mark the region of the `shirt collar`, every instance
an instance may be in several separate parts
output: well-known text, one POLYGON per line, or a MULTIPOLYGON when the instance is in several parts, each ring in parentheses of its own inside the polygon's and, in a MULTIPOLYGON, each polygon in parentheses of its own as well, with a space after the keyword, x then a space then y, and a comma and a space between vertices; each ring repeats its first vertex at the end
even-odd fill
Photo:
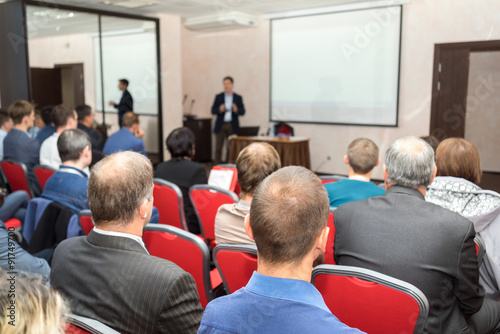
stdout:
POLYGON ((370 181, 370 179, 360 175, 353 175, 347 178, 350 180, 354 180, 368 182, 370 181))
POLYGON ((252 276, 245 288, 246 289, 254 293, 275 298, 292 300, 312 305, 331 313, 325 303, 323 298, 317 289, 310 283, 302 280, 282 278, 273 277, 260 274, 255 270, 252 276))
POLYGON ((81 176, 85 178, 88 178, 88 175, 83 171, 73 167, 61 165, 59 169, 60 172, 62 172, 74 174, 81 176))
POLYGON ((142 238, 138 236, 132 234, 114 231, 109 231, 100 229, 94 226, 93 231, 102 235, 114 236, 119 237, 123 237, 128 238, 134 240, 140 244, 146 251, 149 255, 149 252, 146 247, 142 238))

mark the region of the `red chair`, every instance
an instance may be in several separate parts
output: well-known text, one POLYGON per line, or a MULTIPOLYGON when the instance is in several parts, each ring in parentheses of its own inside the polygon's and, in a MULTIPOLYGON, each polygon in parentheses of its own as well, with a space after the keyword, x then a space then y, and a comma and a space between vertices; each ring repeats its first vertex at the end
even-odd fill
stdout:
POLYGON ((336 264, 334 258, 334 248, 333 250, 334 244, 335 233, 334 216, 335 208, 330 208, 330 211, 328 219, 328 225, 326 225, 330 228, 327 240, 326 248, 324 256, 324 264, 332 264, 332 265, 336 264))
POLYGON ((30 199, 35 197, 32 188, 27 169, 24 163, 19 162, 11 160, 4 160, 0 162, 1 168, 9 184, 12 191, 23 190, 27 192, 30 197, 30 199))
POLYGON ((12 228, 17 229, 21 227, 21 225, 22 225, 20 220, 15 218, 11 218, 4 222, 4 223, 8 230, 12 228))
POLYGON ((42 189, 43 190, 47 181, 56 171, 57 170, 49 166, 43 165, 38 165, 34 167, 34 172, 37 179, 42 189))
MULTIPOLYGON (((238 195, 239 195, 241 190, 238 181, 236 165, 234 164, 221 164, 213 166, 213 167, 210 174, 212 175, 212 171, 225 171, 232 172, 231 181, 229 188, 225 190, 227 190, 231 191, 238 195)), ((214 186, 219 186, 216 184, 212 184, 211 178, 209 176, 208 184, 214 186)))
POLYGON ((174 226, 181 229, 188 230, 184 209, 184 201, 182 193, 179 187, 172 183, 155 177, 154 182, 153 196, 154 198, 154 206, 159 210, 159 223, 174 226))
POLYGON ((484 244, 480 238, 476 237, 474 239, 476 250, 476 255, 478 259, 478 265, 481 266, 485 253, 486 253, 484 244))
POLYGON ((322 184, 325 184, 339 181, 343 179, 347 178, 347 177, 339 175, 321 175, 323 176, 319 176, 320 180, 321 180, 322 184))
POLYGON ((200 228, 202 236, 211 247, 215 247, 214 241, 215 239, 215 233, 214 229, 215 217, 220 206, 224 204, 230 204, 238 202, 238 196, 234 193, 221 188, 207 185, 195 185, 190 188, 189 193, 190 199, 199 221, 201 224, 200 228))
POLYGON ((247 284, 253 273, 257 268, 257 249, 255 245, 243 244, 218 244, 213 251, 213 258, 216 266, 220 273, 226 292, 230 294, 245 286, 247 284))
POLYGON ((87 236, 94 227, 94 224, 92 218, 91 211, 89 210, 83 210, 78 213, 78 220, 81 227, 86 236, 87 236))
POLYGON ((205 307, 209 301, 213 300, 213 290, 221 284, 222 280, 216 268, 210 273, 210 255, 208 247, 200 238, 193 234, 175 227, 167 225, 149 224, 144 227, 143 239, 147 248, 151 255, 171 261, 192 275, 196 283, 201 305, 205 307))
POLYGON ((312 282, 322 295, 330 311, 342 322, 351 327, 357 328, 367 333, 377 334, 422 333, 428 313, 429 305, 426 297, 418 288, 404 281, 370 270, 356 267, 336 265, 320 265, 313 269, 312 282))
POLYGON ((65 332, 67 334, 119 334, 119 332, 96 320, 72 314, 65 314, 66 322, 67 326, 65 332))

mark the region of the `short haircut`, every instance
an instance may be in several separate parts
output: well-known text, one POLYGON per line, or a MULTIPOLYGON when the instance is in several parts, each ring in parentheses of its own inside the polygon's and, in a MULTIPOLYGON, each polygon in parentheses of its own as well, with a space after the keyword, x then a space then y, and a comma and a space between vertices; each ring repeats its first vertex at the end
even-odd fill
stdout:
POLYGON ((123 127, 128 128, 132 127, 135 124, 139 124, 140 122, 138 114, 135 113, 131 111, 130 111, 128 112, 127 112, 123 115, 122 124, 123 127))
POLYGON ((71 118, 75 119, 75 117, 74 110, 62 104, 55 106, 52 111, 52 120, 56 129, 64 127, 67 125, 69 119, 71 118))
POLYGON ((0 333, 6 334, 23 333, 43 333, 62 334, 66 333, 66 323, 64 318, 64 314, 70 311, 68 306, 61 294, 43 283, 40 275, 21 276, 23 275, 15 275, 15 279, 11 281, 12 274, 7 273, 4 269, 0 269, 0 306, 2 309, 2 316, 0 320, 0 333), (15 299, 15 307, 13 312, 8 309, 15 299), (12 294, 15 289, 15 295, 14 299, 9 298, 12 294), (15 327, 8 323, 14 320, 15 327), (9 317, 13 314, 13 318, 9 317))
POLYGON ((327 224, 329 212, 329 205, 328 196, 325 188, 315 174, 306 168, 297 166, 288 166, 278 170, 266 178, 257 188, 254 193, 250 210, 250 223, 258 251, 259 258, 270 264, 299 263, 312 248, 322 230, 327 224))
POLYGON ((52 116, 52 111, 54 107, 53 105, 47 105, 49 106, 44 106, 41 110, 41 115, 42 119, 46 125, 52 124, 53 123, 52 116))
POLYGON ((225 77, 224 77, 223 81, 229 80, 231 83, 234 83, 234 81, 232 77, 231 76, 227 76, 225 77))
POLYGON ((260 183, 269 175, 280 168, 281 168, 281 163, 280 158, 276 150, 269 143, 252 143, 244 148, 239 154, 236 163, 238 178, 238 182, 240 186, 241 190, 244 194, 252 194, 260 183))
POLYGON ((416 137, 405 137, 397 140, 387 149, 385 159, 385 167, 387 171, 387 183, 394 184, 417 189, 423 187, 427 187, 431 182, 435 166, 434 156, 434 152, 429 144, 422 140, 416 137))
POLYGON ((8 111, 8 112, 10 116, 13 120, 14 124, 21 124, 24 117, 29 116, 30 116, 32 111, 34 110, 34 106, 29 102, 24 100, 18 100, 9 106, 8 111))
POLYGON ((120 79, 119 82, 120 82, 126 86, 128 87, 129 83, 130 82, 126 79, 120 79))
POLYGON ((166 139, 167 148, 173 158, 181 158, 185 157, 192 158, 193 156, 193 148, 195 144, 195 137, 193 133, 190 129, 185 127, 175 129, 170 133, 166 139))
POLYGON ((81 130, 77 129, 67 129, 62 132, 57 141, 57 146, 61 160, 62 162, 78 160, 80 157, 85 147, 91 147, 91 143, 89 135, 85 132, 81 130))
POLYGON ((5 109, 0 109, 0 127, 4 125, 7 121, 8 122, 11 117, 9 115, 8 111, 4 110, 5 109))
POLYGON ((436 150, 440 142, 438 138, 432 135, 428 135, 430 136, 421 136, 420 138, 426 142, 433 148, 434 152, 436 152, 436 150))
POLYGON ((358 138, 351 142, 348 147, 347 154, 349 164, 352 168, 355 173, 362 174, 366 174, 370 172, 377 164, 379 157, 379 150, 376 144, 371 140, 367 138, 358 138))
POLYGON ((78 121, 83 121, 85 118, 86 117, 91 115, 92 111, 91 107, 87 105, 78 105, 80 106, 76 106, 75 109, 77 113, 78 117, 78 121))
POLYGON ((153 170, 151 162, 141 154, 130 151, 125 151, 112 154, 104 158, 92 167, 88 185, 88 195, 89 207, 91 211, 94 222, 97 227, 101 226, 118 224, 122 226, 125 226, 131 223, 138 209, 145 199, 152 200, 153 186, 153 170))
POLYGON ((437 176, 448 176, 459 177, 470 181, 476 184, 480 183, 482 172, 479 153, 476 147, 470 142, 461 138, 449 138, 442 141, 439 145, 436 151, 437 176))

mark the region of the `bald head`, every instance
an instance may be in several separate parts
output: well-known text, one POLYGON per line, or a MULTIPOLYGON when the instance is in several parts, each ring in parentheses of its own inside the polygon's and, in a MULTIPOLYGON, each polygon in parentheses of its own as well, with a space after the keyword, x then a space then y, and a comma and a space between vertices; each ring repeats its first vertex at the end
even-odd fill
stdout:
POLYGON ((387 183, 391 184, 395 184, 412 188, 426 188, 432 180, 435 165, 434 158, 434 152, 431 146, 421 139, 414 137, 405 137, 395 141, 386 151, 385 162, 385 167, 387 171, 387 183))
POLYGON ((146 199, 152 200, 153 182, 153 169, 150 161, 142 155, 131 151, 114 153, 106 157, 99 162, 92 168, 88 185, 88 194, 89 206, 96 226, 113 225, 120 224, 118 225, 125 226, 131 223, 138 209, 146 199))

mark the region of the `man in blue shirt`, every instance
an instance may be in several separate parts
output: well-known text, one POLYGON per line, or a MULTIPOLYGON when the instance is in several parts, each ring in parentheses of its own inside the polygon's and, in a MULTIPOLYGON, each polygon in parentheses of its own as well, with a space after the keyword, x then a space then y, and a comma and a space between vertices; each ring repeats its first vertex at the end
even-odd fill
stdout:
POLYGON ((128 112, 124 114, 122 123, 123 127, 108 138, 103 149, 103 154, 108 155, 121 151, 128 151, 128 150, 140 153, 147 157, 143 138, 144 134, 143 130, 139 127, 140 122, 138 115, 132 112, 128 112))
POLYGON ((62 163, 58 171, 51 176, 46 183, 42 197, 55 201, 68 207, 75 213, 85 209, 89 209, 87 196, 88 182, 88 176, 83 170, 90 165, 92 157, 91 148, 91 142, 89 137, 84 131, 77 129, 69 129, 62 132, 57 141, 57 146, 62 163))
POLYGON ((363 200, 369 197, 384 195, 386 191, 374 184, 370 179, 373 168, 380 165, 379 150, 376 144, 368 138, 358 138, 351 142, 348 147, 347 155, 344 156, 344 161, 349 167, 349 171, 348 178, 335 182, 325 184, 331 207, 337 207, 346 203, 359 200, 363 200))
POLYGON ((269 176, 254 191, 250 215, 245 217, 245 228, 249 237, 255 240, 258 251, 258 268, 246 286, 231 295, 217 298, 207 305, 198 333, 242 333, 362 333, 358 330, 351 328, 342 323, 331 313, 317 289, 310 282, 313 263, 316 258, 325 248, 329 229, 325 226, 328 219, 329 207, 326 191, 315 174, 303 167, 291 166, 280 169, 269 176))

